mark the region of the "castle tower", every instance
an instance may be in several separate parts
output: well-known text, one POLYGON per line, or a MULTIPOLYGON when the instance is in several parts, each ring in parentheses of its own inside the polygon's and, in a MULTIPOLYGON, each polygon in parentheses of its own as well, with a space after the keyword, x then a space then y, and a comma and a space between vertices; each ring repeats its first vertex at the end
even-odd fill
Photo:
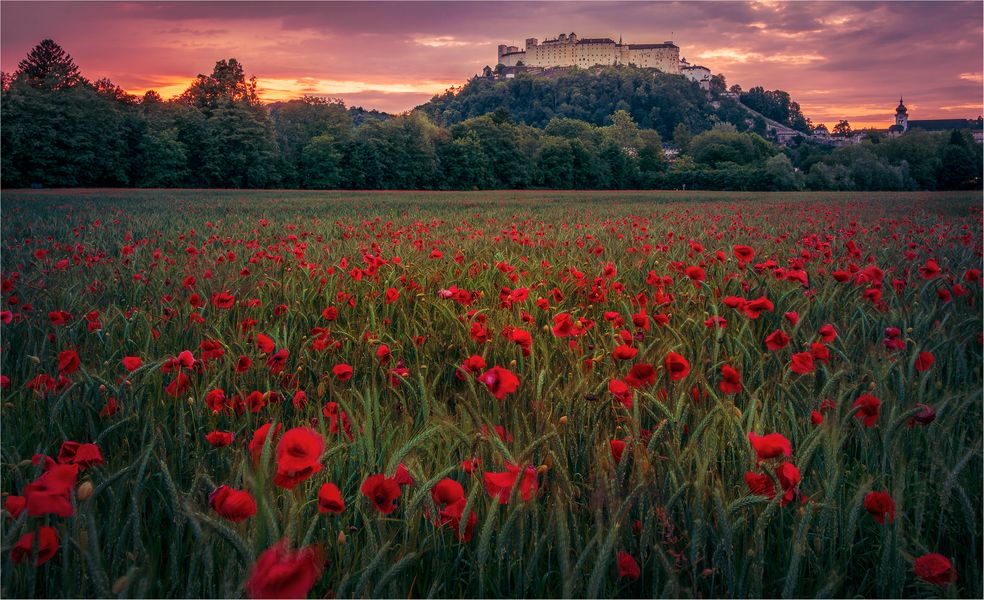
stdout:
POLYGON ((895 125, 899 127, 903 133, 908 130, 908 120, 907 109, 903 102, 901 95, 898 107, 896 109, 895 125))

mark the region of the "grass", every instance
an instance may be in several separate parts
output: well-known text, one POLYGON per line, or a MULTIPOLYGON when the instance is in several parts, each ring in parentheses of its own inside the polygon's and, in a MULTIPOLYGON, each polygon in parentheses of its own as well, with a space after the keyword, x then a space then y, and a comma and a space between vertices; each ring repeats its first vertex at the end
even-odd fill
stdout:
POLYGON ((963 275, 981 267, 981 207, 976 193, 483 192, 479 193, 100 190, 4 192, 2 227, 3 300, 13 320, 1 326, 0 373, 10 379, 2 394, 2 491, 17 495, 41 473, 31 456, 57 456, 64 440, 97 443, 106 461, 79 474, 95 488, 70 517, 2 517, 2 593, 9 597, 240 597, 255 558, 279 539, 323 546, 328 563, 310 596, 693 597, 981 596, 982 515, 981 284, 963 275), (268 422, 314 427, 327 441, 322 470, 290 492, 272 484, 276 449, 269 443, 255 468, 245 447, 256 428, 268 422), (784 434, 801 477, 797 498, 786 506, 750 492, 743 474, 758 470, 749 432, 784 434), (448 476, 460 482, 477 522, 470 542, 435 524, 430 487, 448 476), (538 467, 538 493, 525 502, 517 488, 504 506, 486 494, 481 473, 504 471, 506 461, 538 467), (358 490, 367 475, 394 472, 401 463, 416 481, 403 489, 396 512, 383 517, 358 490), (202 340, 217 340, 226 353, 190 375, 190 390, 176 398, 163 391, 173 378, 160 367, 185 349, 199 356, 202 340), (499 401, 474 377, 457 378, 455 369, 473 353, 518 375, 518 390, 499 401), (12 564, 9 551, 20 536, 46 523, 57 529, 61 549, 44 565, 12 564), (258 513, 240 524, 224 520, 208 506, 209 493, 222 484, 253 493, 258 513), (203 398, 218 387, 229 396, 272 391, 286 396, 255 413, 212 414, 203 398), (608 385, 639 362, 656 366, 656 384, 637 389, 631 409, 613 401, 608 385), (791 354, 809 350, 826 323, 837 328, 829 362, 802 376, 789 370, 791 354), (950 586, 932 586, 913 574, 912 560, 931 551, 949 557, 959 576, 950 586), (771 269, 740 268, 731 251, 735 243, 754 247, 756 264, 772 258, 784 270, 801 261, 810 285, 775 277, 771 269), (25 384, 41 372, 57 377, 57 354, 76 349, 82 364, 63 387, 40 395, 25 384), (836 282, 831 273, 851 266, 884 270, 881 303, 863 297, 868 285, 836 282), (287 351, 290 380, 269 371, 253 337, 262 332, 287 351), (862 507, 864 496, 872 490, 889 491, 897 507, 895 522, 879 525, 862 507), (776 307, 753 320, 724 304, 725 296, 767 296, 776 307), (340 487, 347 507, 337 518, 317 512, 317 490, 329 480, 340 487), (550 333, 559 312, 596 322, 583 336, 559 338, 550 333), (854 401, 865 392, 881 399, 881 416, 871 429, 854 417, 854 401), (335 401, 352 421, 353 439, 331 432, 322 405, 335 401), (670 350, 687 357, 692 371, 680 381, 671 380, 662 365, 670 350), (622 327, 634 335, 635 359, 617 362, 611 355, 622 327), (743 391, 727 395, 718 386, 725 363, 741 371, 743 391), (627 551, 641 566, 639 579, 618 577, 616 554, 627 551), (470 307, 438 296, 452 285, 482 293, 470 307), (233 446, 214 449, 203 436, 214 429, 235 432, 233 446), (357 282, 347 271, 366 267, 365 253, 390 261, 357 282), (529 353, 500 334, 509 326, 531 333, 529 353), (792 338, 786 349, 768 351, 763 339, 779 328, 792 338), (645 293, 652 328, 637 331, 638 293, 645 293), (899 327, 906 348, 889 352, 884 343, 887 327, 899 327), (934 407, 934 422, 908 426, 920 403, 934 407), (672 300, 660 306, 649 272, 674 279, 661 288, 672 300), (316 327, 328 327, 336 348, 315 350, 316 327), (505 305, 501 288, 529 288, 529 298, 505 305), (220 290, 236 296, 234 308, 218 310, 210 300, 220 290), (492 337, 478 343, 469 333, 482 314, 492 337), (924 280, 917 269, 931 258, 942 267, 939 276, 924 280), (700 263, 708 277, 696 286, 681 270, 700 263), (124 356, 141 356, 144 366, 129 375, 119 363, 124 356), (353 366, 354 378, 341 383, 331 373, 340 362, 353 366), (72 313, 69 324, 55 327, 47 317, 55 309, 72 313), (834 402, 820 426, 810 421, 823 399, 834 402), (916 371, 917 355, 929 351, 936 357, 932 369, 916 371), (624 459, 616 465, 608 442, 626 440, 624 459), (253 368, 239 375, 232 366, 240 355, 253 358, 253 368), (384 343, 394 358, 382 366, 375 352, 384 343), (307 406, 291 406, 296 388, 308 393, 307 406), (99 416, 109 397, 118 400, 118 413, 99 416), (475 456, 482 466, 468 475, 460 463, 475 456), (408 371, 393 384, 390 371, 399 361, 408 371), (728 320, 724 330, 704 325, 714 315, 728 320), (605 312, 619 313, 624 327, 605 321, 605 312), (339 308, 337 321, 322 318, 327 306, 339 308), (207 302, 196 310, 187 300, 193 292, 207 302), (98 311, 99 329, 88 328, 89 312, 98 311), (400 291, 396 302, 384 302, 388 287, 400 291), (492 431, 499 424, 511 435, 504 441, 492 431))

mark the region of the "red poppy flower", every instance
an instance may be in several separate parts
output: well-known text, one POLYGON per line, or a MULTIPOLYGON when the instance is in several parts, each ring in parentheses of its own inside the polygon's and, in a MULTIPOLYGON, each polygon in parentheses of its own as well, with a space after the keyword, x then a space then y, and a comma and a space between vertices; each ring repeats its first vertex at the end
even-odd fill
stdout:
POLYGON ((507 395, 514 392, 518 389, 519 379, 515 374, 508 370, 498 366, 495 366, 479 376, 478 380, 486 385, 487 389, 491 392, 496 399, 501 400, 507 395))
MULTIPOLYGON (((267 423, 256 430, 248 446, 252 459, 254 463, 258 462, 261 457, 262 453, 271 424, 267 423)), ((273 437, 276 437, 282 429, 282 424, 278 423, 273 433, 273 437)))
POLYGON ((274 341, 268 336, 259 332, 256 336, 256 344, 262 353, 268 354, 273 353, 275 346, 274 341))
POLYGON ((231 309, 235 302, 235 298, 230 294, 226 292, 221 292, 213 295, 213 304, 216 308, 223 309, 231 309))
POLYGON ((225 447, 231 445, 234 439, 234 435, 232 432, 216 431, 212 431, 205 435, 206 441, 214 447, 225 447))
POLYGON ((641 571, 639 565, 633 557, 624 551, 619 551, 617 557, 618 574, 620 578, 626 578, 634 580, 640 579, 641 571))
POLYGON ((72 490, 76 483, 79 469, 78 465, 60 464, 51 464, 39 478, 23 488, 29 516, 41 516, 47 514, 53 514, 63 517, 71 516, 74 512, 70 497, 72 490))
POLYGON ((821 425, 824 421, 824 417, 820 412, 816 410, 811 410, 811 420, 812 424, 817 425, 821 425))
POLYGON ((240 522, 256 514, 257 506, 251 494, 247 491, 237 490, 223 484, 209 495, 209 506, 222 517, 234 522, 240 522))
POLYGON ((690 266, 685 269, 684 273, 687 277, 695 282, 695 286, 699 282, 703 282, 706 278, 706 274, 703 268, 696 266, 690 266))
POLYGON ((438 482, 431 490, 431 497, 437 505, 449 504, 465 497, 464 490, 460 483, 452 479, 445 478, 438 482))
POLYGON ((439 516, 440 520, 439 525, 447 525, 452 528, 460 542, 467 542, 471 540, 477 521, 477 516, 474 511, 470 511, 464 530, 462 532, 461 522, 465 508, 467 504, 467 499, 463 496, 455 501, 454 501, 443 506, 440 510, 439 516))
POLYGON ((722 378, 719 384, 719 388, 723 393, 730 394, 738 393, 742 391, 741 374, 735 369, 729 365, 723 365, 721 370, 722 378))
POLYGON ((347 381, 352 378, 353 373, 353 369, 350 365, 342 363, 333 367, 332 371, 334 375, 338 380, 343 382, 347 381))
POLYGON ((865 426, 869 428, 875 425, 880 415, 880 410, 881 400, 870 394, 862 394, 855 402, 853 406, 859 409, 855 414, 855 418, 862 420, 865 426))
POLYGON ((506 472, 485 472, 483 477, 486 490, 490 497, 497 499, 499 504, 507 504, 512 490, 520 476, 520 471, 523 471, 522 479, 519 485, 520 498, 525 501, 530 499, 532 495, 539 488, 535 469, 531 465, 524 469, 506 462, 506 472))
POLYGON ((918 423, 923 425, 927 425, 931 423, 935 420, 937 415, 934 409, 930 406, 920 403, 915 406, 921 410, 908 420, 908 426, 911 427, 918 423))
POLYGON ((830 343, 834 341, 837 337, 837 333, 834 327, 829 324, 827 324, 819 328, 819 333, 824 343, 830 343))
POLYGON ((344 500, 338 487, 332 483, 325 483, 320 488, 318 494, 318 510, 322 513, 332 513, 339 514, 343 512, 345 505, 344 500))
POLYGON ((752 319, 756 319, 760 316, 762 312, 772 312, 774 309, 774 304, 764 296, 757 299, 746 301, 739 309, 748 317, 752 319))
POLYGON ((957 579, 957 572, 952 566, 951 562, 943 555, 936 553, 929 553, 915 559, 913 566, 915 574, 921 579, 929 583, 941 586, 945 586, 957 579))
POLYGON ((921 372, 929 370, 935 364, 935 356, 930 352, 920 352, 914 364, 916 371, 921 372))
POLYGON ((80 367, 80 360, 76 350, 66 350, 58 353, 58 370, 62 373, 68 375, 73 373, 80 367))
MULTIPOLYGON (((34 567, 38 567, 52 559, 58 550, 60 546, 56 530, 52 527, 42 526, 39 531, 38 554, 34 567)), ((33 556, 35 533, 27 533, 22 536, 12 548, 10 556, 12 563, 19 564, 33 556)))
POLYGON ((10 515, 13 519, 17 519, 26 507, 26 498, 22 496, 18 496, 10 495, 4 501, 4 508, 10 515))
POLYGON ((670 351, 665 358, 665 365, 671 379, 675 381, 685 378, 690 373, 690 364, 684 357, 677 353, 670 351))
POLYGON ((235 367, 235 371, 238 373, 242 373, 248 371, 252 365, 252 361, 249 357, 245 356, 240 356, 237 360, 235 367))
POLYGON ((380 362, 380 364, 385 365, 388 363, 392 355, 389 347, 385 344, 381 344, 377 349, 376 354, 377 358, 380 362))
POLYGON ((744 479, 749 490, 754 495, 765 496, 771 500, 775 495, 775 488, 772 479, 767 475, 749 471, 744 473, 744 479))
POLYGON ((245 586, 247 595, 251 598, 301 598, 306 597, 311 588, 321 575, 325 564, 324 553, 320 547, 308 546, 293 552, 289 550, 287 539, 283 539, 260 555, 251 569, 249 578, 245 586))
POLYGON ((616 347, 613 352, 614 358, 618 360, 632 360, 638 353, 638 349, 628 345, 623 344, 616 347))
POLYGON ((100 464, 104 464, 104 460, 98 445, 89 443, 83 444, 71 441, 66 441, 61 446, 58 457, 58 462, 64 464, 74 464, 79 466, 80 470, 84 470, 90 466, 100 464))
POLYGON ((896 507, 894 501, 887 492, 872 491, 866 495, 863 501, 863 505, 866 511, 870 513, 878 524, 884 524, 886 514, 890 522, 894 522, 896 507))
POLYGON ((937 262, 932 259, 928 259, 923 266, 920 266, 918 270, 923 279, 930 279, 934 278, 940 274, 941 270, 937 262))
POLYGON ((732 248, 735 258, 742 263, 749 263, 754 259, 755 253, 753 248, 745 245, 736 245, 732 248))
POLYGON ((813 356, 810 352, 802 352, 791 355, 790 370, 798 374, 807 374, 815 371, 813 356))
POLYGON ((624 451, 626 447, 626 442, 617 439, 610 441, 610 447, 614 461, 615 461, 616 465, 620 464, 624 451))
POLYGON ((289 355, 288 350, 282 348, 276 352, 267 359, 266 364, 272 374, 280 374, 285 368, 287 359, 289 355))
POLYGON ((762 436, 760 436, 753 432, 749 432, 748 438, 757 456, 757 461, 783 456, 787 457, 791 456, 791 443, 786 437, 778 433, 772 433, 762 436))
POLYGON ((656 372, 652 365, 645 363, 638 363, 633 366, 624 378, 625 383, 634 388, 639 388, 654 385, 656 380, 656 372))
POLYGON ((784 332, 780 330, 776 330, 765 338, 766 346, 768 349, 773 351, 781 349, 787 346, 790 340, 789 336, 784 332))
POLYGON ((362 494, 367 497, 382 514, 391 514, 396 508, 396 499, 400 497, 401 493, 400 487, 394 479, 385 477, 383 474, 377 474, 369 477, 365 480, 361 487, 362 494))
POLYGON ((322 469, 320 460, 325 448, 324 438, 317 432, 307 427, 298 427, 286 431, 278 442, 276 450, 277 471, 274 478, 274 483, 279 486, 290 489, 322 469))
POLYGON ((781 506, 785 506, 793 500, 799 492, 798 488, 801 478, 800 472, 796 466, 789 462, 785 462, 780 467, 776 469, 776 474, 781 486, 784 491, 783 499, 780 503, 781 506))
POLYGON ((626 409, 631 409, 633 404, 633 390, 624 381, 617 379, 611 379, 608 386, 609 391, 614 397, 616 401, 620 402, 626 409))
POLYGON ((414 485, 414 480, 409 471, 401 462, 397 467, 392 479, 400 486, 410 485, 414 485))

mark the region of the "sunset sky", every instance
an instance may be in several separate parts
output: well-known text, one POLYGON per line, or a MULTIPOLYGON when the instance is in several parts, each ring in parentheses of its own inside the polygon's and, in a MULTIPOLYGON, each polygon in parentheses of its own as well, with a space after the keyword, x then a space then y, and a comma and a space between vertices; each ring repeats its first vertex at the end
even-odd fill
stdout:
POLYGON ((495 63, 498 43, 522 46, 526 37, 554 37, 560 32, 576 32, 580 37, 622 37, 626 43, 675 41, 685 58, 726 76, 728 84, 786 89, 813 121, 831 124, 844 117, 855 126, 889 126, 899 95, 904 95, 911 119, 975 117, 982 113, 982 25, 984 6, 981 2, 685 2, 663 3, 563 2, 297 3, 275 2, 3 2, 0 6, 0 61, 3 71, 12 71, 34 44, 49 36, 64 47, 89 79, 108 77, 132 94, 154 89, 166 98, 181 93, 196 74, 209 72, 217 59, 236 57, 258 81, 263 99, 274 100, 317 94, 343 98, 347 104, 393 112, 405 111, 495 63))

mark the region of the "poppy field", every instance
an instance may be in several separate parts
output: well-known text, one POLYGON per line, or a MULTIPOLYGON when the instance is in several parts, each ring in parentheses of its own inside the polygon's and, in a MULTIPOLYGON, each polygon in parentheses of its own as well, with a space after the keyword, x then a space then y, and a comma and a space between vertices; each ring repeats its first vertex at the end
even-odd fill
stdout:
POLYGON ((982 214, 979 193, 737 193, 613 192, 335 193, 215 191, 45 190, 3 193, 0 325, 2 596, 12 597, 982 597, 982 214))

